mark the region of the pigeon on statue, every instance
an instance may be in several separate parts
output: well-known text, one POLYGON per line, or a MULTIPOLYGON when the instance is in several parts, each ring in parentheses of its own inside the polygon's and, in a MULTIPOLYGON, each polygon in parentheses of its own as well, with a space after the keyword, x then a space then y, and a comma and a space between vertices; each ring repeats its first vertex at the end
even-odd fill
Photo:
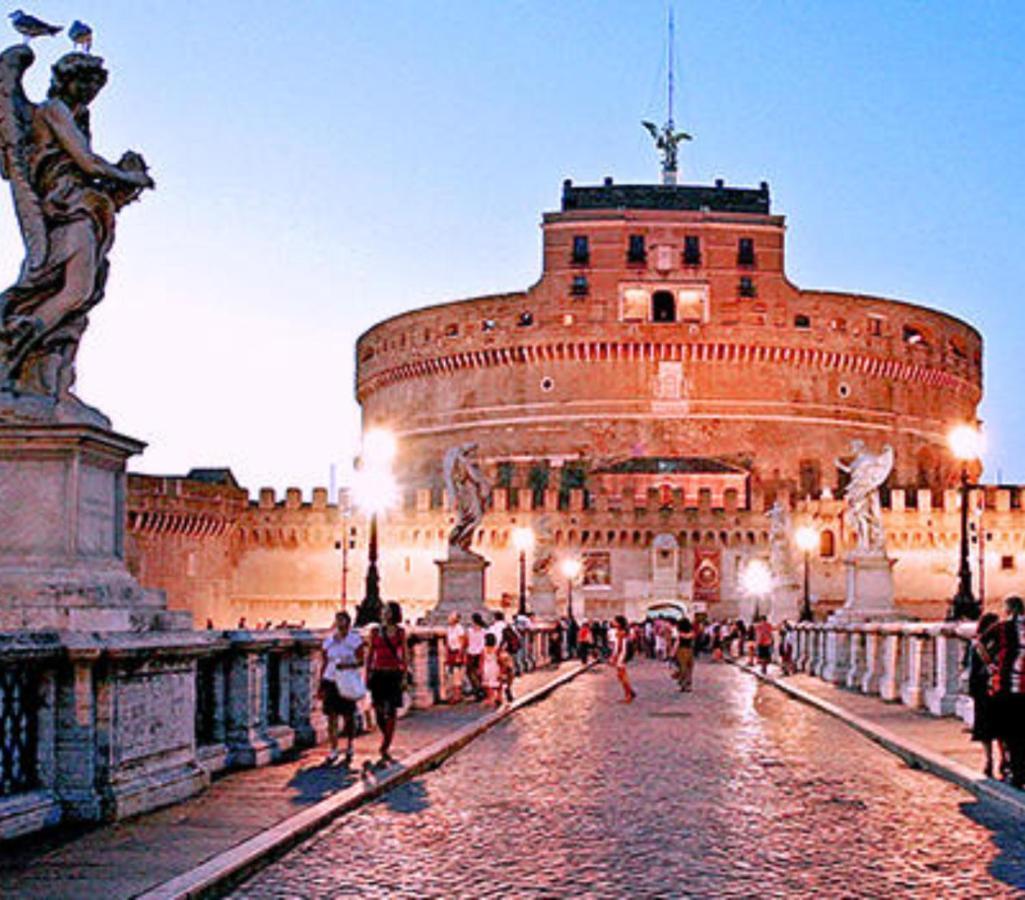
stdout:
POLYGON ((87 53, 91 53, 93 34, 91 27, 79 20, 75 20, 69 28, 68 35, 75 46, 87 53))
POLYGON ((28 43, 31 38, 56 35, 62 30, 62 26, 54 26, 26 13, 19 9, 9 14, 14 29, 24 37, 24 43, 28 43))

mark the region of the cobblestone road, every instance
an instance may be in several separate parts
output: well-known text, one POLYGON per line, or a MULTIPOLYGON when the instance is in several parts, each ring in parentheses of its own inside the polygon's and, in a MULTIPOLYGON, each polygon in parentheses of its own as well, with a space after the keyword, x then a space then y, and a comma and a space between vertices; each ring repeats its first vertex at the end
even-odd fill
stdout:
POLYGON ((912 769, 834 720, 725 665, 699 665, 694 694, 677 694, 662 665, 640 661, 630 669, 641 698, 630 707, 615 703, 620 693, 610 669, 585 674, 544 702, 516 714, 434 772, 343 819, 240 887, 236 896, 255 898, 368 896, 375 897, 589 896, 846 897, 1025 897, 1025 826, 946 782, 912 769))

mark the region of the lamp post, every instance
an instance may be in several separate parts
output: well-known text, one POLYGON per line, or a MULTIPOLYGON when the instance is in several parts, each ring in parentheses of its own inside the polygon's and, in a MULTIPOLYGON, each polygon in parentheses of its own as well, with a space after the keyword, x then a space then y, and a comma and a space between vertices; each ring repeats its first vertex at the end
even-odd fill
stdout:
POLYGON ((800 526, 795 533, 795 539, 798 547, 803 553, 804 570, 803 593, 803 604, 799 620, 806 622, 813 621, 813 614, 810 601, 810 553, 819 543, 819 532, 811 526, 800 526))
POLYGON ((519 577, 519 607, 518 612, 520 616, 526 616, 527 612, 526 595, 526 553, 533 546, 534 538, 533 530, 526 527, 518 527, 513 532, 513 542, 518 551, 519 577))
POLYGON ((364 433, 359 463, 354 480, 354 488, 358 506, 370 515, 368 546, 368 559, 364 598, 357 610, 356 625, 360 626, 381 621, 382 607, 378 566, 378 514, 387 510, 394 502, 397 490, 391 467, 396 448, 394 436, 384 429, 373 429, 364 433))
POLYGON ((561 564, 561 569, 563 574, 567 580, 567 616, 569 620, 573 621, 572 592, 573 582, 579 576, 581 569, 581 564, 579 559, 573 558, 565 558, 561 564))
POLYGON ((973 592, 971 570, 969 558, 968 509, 971 490, 978 486, 970 482, 969 462, 977 460, 981 452, 981 434, 975 426, 965 424, 955 427, 948 436, 948 442, 953 455, 961 462, 960 485, 960 560, 958 578, 958 589, 952 600, 948 614, 948 620, 978 619, 981 613, 980 605, 973 592))

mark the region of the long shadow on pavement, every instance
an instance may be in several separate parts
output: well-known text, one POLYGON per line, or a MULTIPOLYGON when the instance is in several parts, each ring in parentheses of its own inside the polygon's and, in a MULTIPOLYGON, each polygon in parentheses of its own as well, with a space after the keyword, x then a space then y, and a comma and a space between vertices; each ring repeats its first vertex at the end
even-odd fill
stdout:
POLYGON ((960 808, 966 817, 988 829, 991 833, 993 843, 1000 851, 998 856, 990 863, 989 870, 993 877, 1006 884, 1018 889, 1025 888, 1025 826, 1021 821, 997 808, 993 804, 981 801, 971 801, 960 804, 960 808))
POLYGON ((299 768, 288 782, 288 786, 297 792, 291 799, 291 803, 302 806, 307 806, 353 785, 358 780, 358 773, 339 766, 318 765, 299 768))

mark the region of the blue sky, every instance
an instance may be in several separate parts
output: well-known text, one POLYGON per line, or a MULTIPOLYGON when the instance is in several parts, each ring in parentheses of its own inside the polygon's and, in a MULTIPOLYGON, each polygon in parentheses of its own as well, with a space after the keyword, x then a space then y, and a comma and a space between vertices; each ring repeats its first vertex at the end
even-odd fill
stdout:
MULTIPOLYGON (((156 3, 41 0, 25 10, 61 23, 80 17, 92 24, 112 77, 93 112, 94 147, 114 159, 128 146, 145 154, 159 189, 121 215, 107 300, 95 311, 79 357, 79 394, 108 412, 118 429, 151 443, 134 469, 175 474, 199 465, 230 465, 247 487, 326 484, 330 463, 349 459, 359 425, 352 389, 352 346, 359 333, 383 317, 427 303, 528 286, 540 272, 540 213, 557 207, 563 177, 590 184, 609 174, 621 182, 655 180, 658 164, 638 120, 664 115, 665 2, 260 2, 156 3)), ((676 120, 696 136, 680 159, 687 182, 771 183, 774 210, 788 216, 788 274, 800 286, 874 293, 933 306, 971 321, 986 338, 987 479, 1025 482, 1025 420, 1020 399, 1025 341, 1025 181, 1020 160, 1025 141, 1025 4, 1013 2, 928 4, 916 2, 716 2, 676 2, 678 81, 676 120)), ((8 200, 0 201, 0 271, 13 281, 22 255, 8 200)), ((33 98, 42 97, 50 63, 68 47, 63 37, 34 43, 39 58, 27 83, 33 98)))

